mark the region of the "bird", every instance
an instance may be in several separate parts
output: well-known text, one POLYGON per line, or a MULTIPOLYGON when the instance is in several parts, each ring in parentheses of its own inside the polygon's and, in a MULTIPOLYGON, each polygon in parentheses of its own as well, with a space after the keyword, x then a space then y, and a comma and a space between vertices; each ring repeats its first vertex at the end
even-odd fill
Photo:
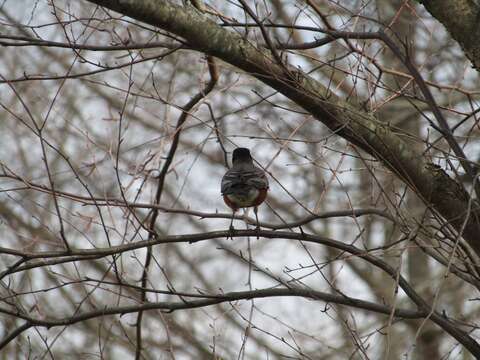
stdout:
POLYGON ((232 209, 232 216, 229 230, 233 233, 233 222, 236 211, 240 208, 254 207, 254 211, 257 223, 256 230, 260 229, 258 218, 258 207, 266 198, 269 188, 269 184, 265 171, 254 165, 250 150, 246 148, 235 148, 232 154, 232 166, 224 175, 221 181, 221 192, 225 204, 232 209))

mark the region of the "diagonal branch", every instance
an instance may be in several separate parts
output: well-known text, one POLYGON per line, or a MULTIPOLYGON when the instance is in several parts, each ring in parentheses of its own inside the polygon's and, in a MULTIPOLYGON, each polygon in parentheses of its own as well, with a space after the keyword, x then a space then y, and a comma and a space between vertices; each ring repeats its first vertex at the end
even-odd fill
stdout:
POLYGON ((215 56, 245 71, 278 91, 308 111, 333 131, 383 162, 391 170, 415 191, 419 196, 457 229, 477 253, 480 254, 480 222, 478 218, 479 207, 476 202, 470 211, 468 204, 469 196, 462 186, 452 179, 440 168, 428 162, 420 151, 417 151, 407 144, 387 123, 378 121, 374 116, 354 106, 334 95, 324 86, 301 71, 286 64, 279 65, 270 59, 265 50, 256 48, 240 36, 223 28, 190 6, 180 7, 167 1, 137 0, 89 0, 89 1, 166 30, 184 38, 192 48, 210 55, 215 56), (289 70, 289 76, 285 76, 285 65, 289 70), (468 220, 463 228, 464 220, 468 215, 468 220))
MULTIPOLYGON (((182 108, 182 112, 177 121, 175 132, 169 151, 160 173, 157 183, 157 188, 154 202, 157 206, 159 204, 162 196, 166 177, 178 147, 180 137, 184 124, 188 117, 191 110, 204 98, 212 91, 218 79, 218 71, 213 58, 207 55, 207 60, 210 77, 210 81, 182 108)), ((140 359, 142 348, 142 327, 143 311, 139 311, 137 319, 136 330, 137 345, 136 348, 136 359, 140 359)), ((146 289, 148 278, 148 273, 153 254, 151 246, 148 246, 141 281, 141 287, 146 289)), ((155 228, 156 222, 159 212, 159 208, 153 208, 151 214, 149 225, 149 241, 155 237, 155 228)), ((143 289, 140 293, 141 301, 143 302, 147 301, 147 293, 143 289)))

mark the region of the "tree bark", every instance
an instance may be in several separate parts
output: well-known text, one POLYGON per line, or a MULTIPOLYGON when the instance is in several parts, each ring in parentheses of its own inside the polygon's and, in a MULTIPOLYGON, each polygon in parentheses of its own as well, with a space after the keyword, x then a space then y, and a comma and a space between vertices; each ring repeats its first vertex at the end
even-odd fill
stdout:
POLYGON ((432 16, 442 23, 454 39, 459 43, 468 59, 472 62, 473 67, 480 72, 480 6, 476 4, 474 0, 457 0, 453 1, 443 0, 425 0, 421 2, 432 16))

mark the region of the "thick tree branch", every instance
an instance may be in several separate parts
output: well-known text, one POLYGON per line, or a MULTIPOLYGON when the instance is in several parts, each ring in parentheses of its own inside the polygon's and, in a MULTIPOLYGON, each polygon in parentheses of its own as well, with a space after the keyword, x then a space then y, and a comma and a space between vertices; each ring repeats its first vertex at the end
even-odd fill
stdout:
POLYGON ((434 17, 443 24, 452 37, 460 44, 465 54, 472 63, 473 67, 480 72, 480 6, 473 0, 457 0, 453 1, 445 0, 424 0, 420 1, 430 13, 434 17))
POLYGON ((421 152, 417 152, 386 124, 375 119, 372 115, 354 107, 336 96, 328 89, 296 68, 288 67, 288 75, 284 65, 278 65, 265 50, 256 48, 240 36, 221 27, 201 14, 192 7, 179 7, 167 1, 135 0, 89 0, 89 1, 166 30, 184 38, 192 48, 217 57, 249 73, 278 91, 308 111, 333 131, 379 159, 396 174, 458 230, 475 250, 480 255, 480 242, 478 238, 480 231, 480 223, 477 217, 478 204, 474 203, 471 209, 468 205, 468 195, 461 185, 452 179, 440 168, 427 162, 421 152), (464 220, 468 215, 468 219, 465 225, 464 220))

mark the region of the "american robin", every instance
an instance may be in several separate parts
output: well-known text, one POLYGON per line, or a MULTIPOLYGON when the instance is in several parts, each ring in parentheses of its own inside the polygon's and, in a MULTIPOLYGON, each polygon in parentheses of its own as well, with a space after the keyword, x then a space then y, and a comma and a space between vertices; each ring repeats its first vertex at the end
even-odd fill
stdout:
POLYGON ((269 186, 268 180, 264 171, 254 165, 249 149, 245 148, 237 148, 233 151, 232 158, 232 168, 227 171, 223 177, 221 183, 221 191, 225 203, 231 208, 233 212, 230 226, 230 230, 233 231, 233 220, 236 211, 240 208, 254 207, 254 211, 257 223, 257 229, 259 229, 258 214, 258 206, 265 200, 269 186))

